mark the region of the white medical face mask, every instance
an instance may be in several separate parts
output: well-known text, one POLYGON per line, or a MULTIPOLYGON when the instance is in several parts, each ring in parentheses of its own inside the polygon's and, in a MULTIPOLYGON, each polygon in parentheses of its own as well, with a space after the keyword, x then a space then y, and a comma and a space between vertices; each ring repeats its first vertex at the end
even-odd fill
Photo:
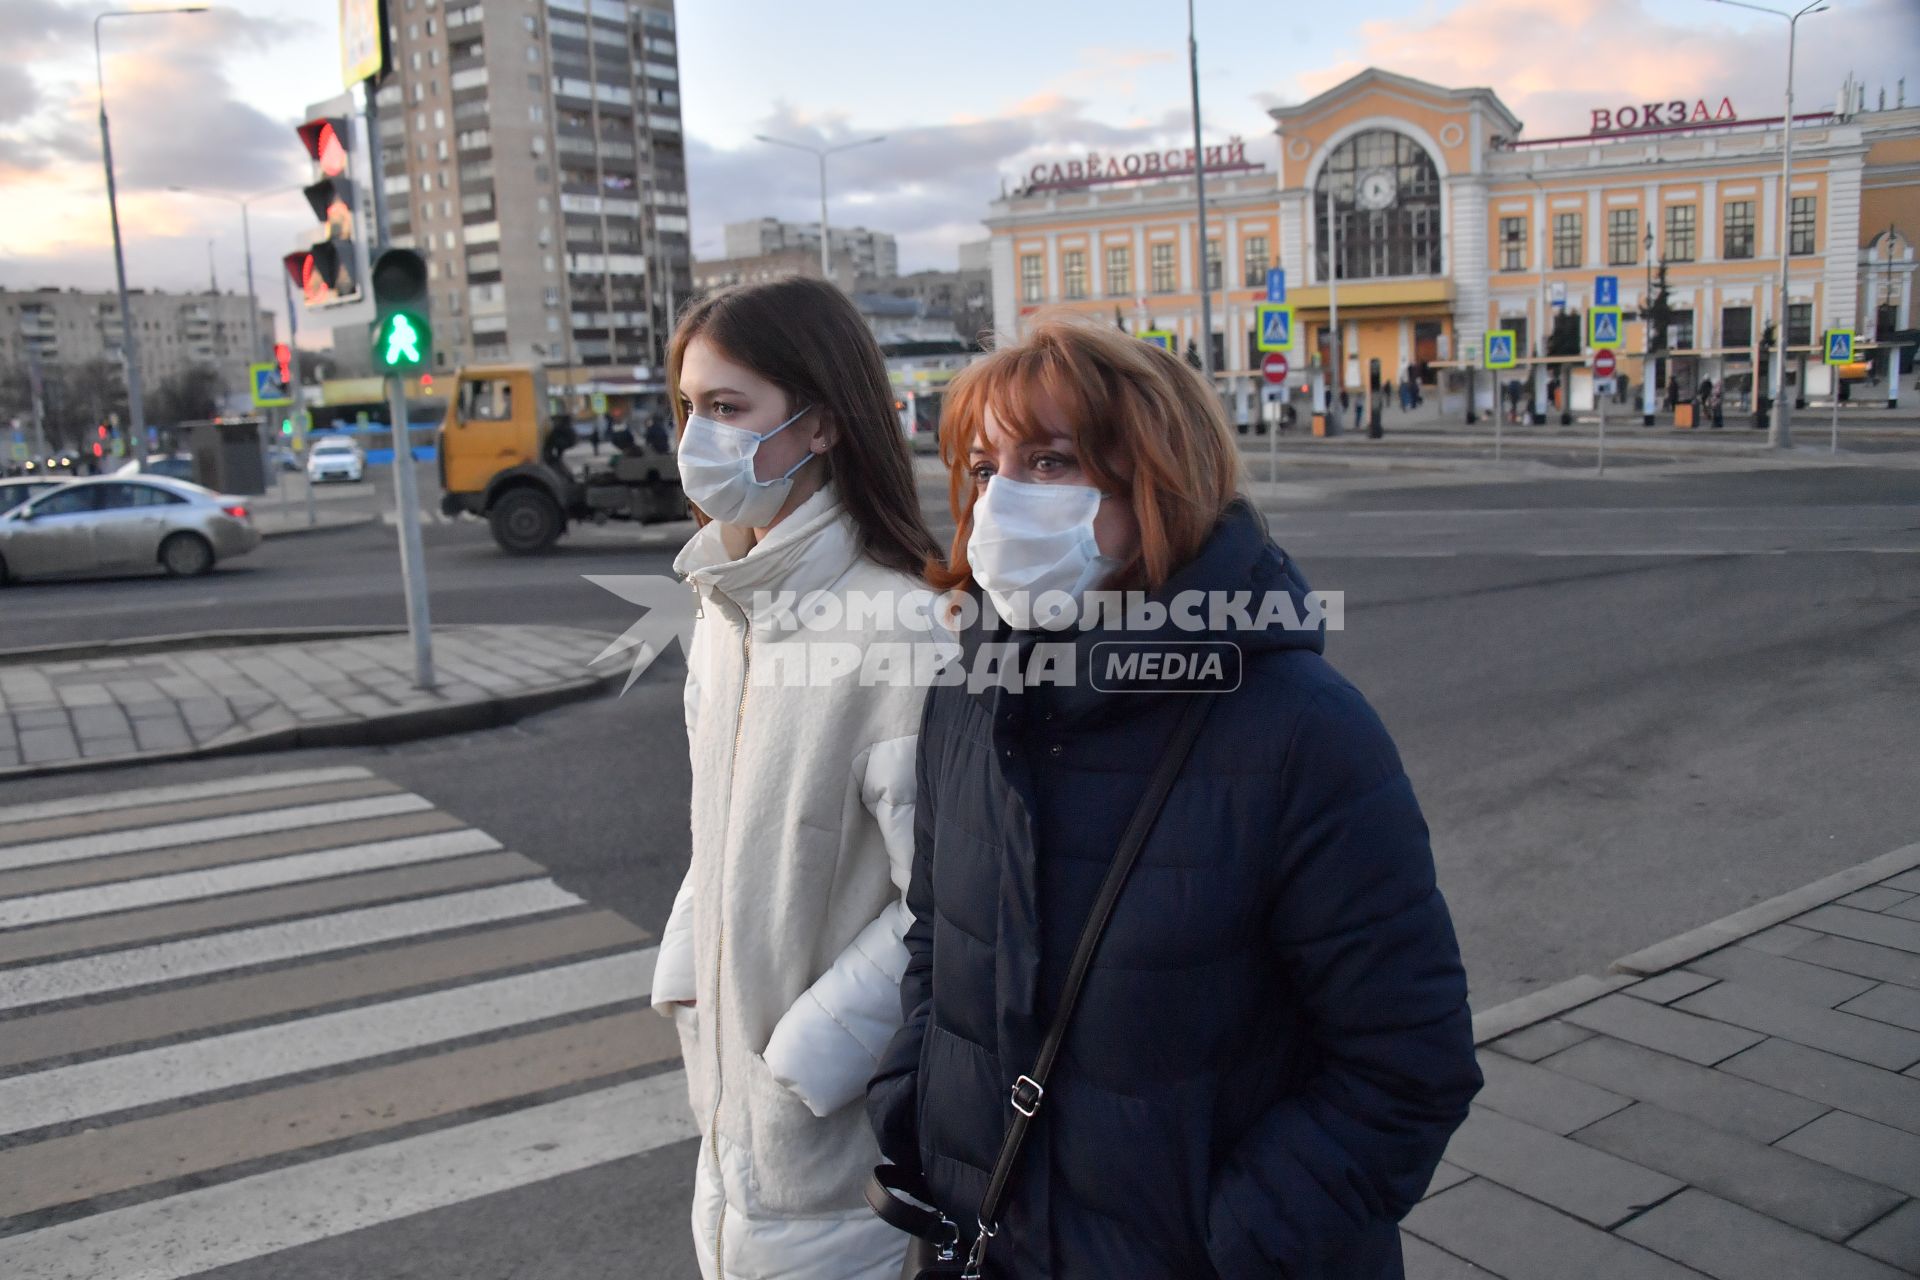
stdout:
POLYGON ((791 490, 793 475, 816 456, 810 451, 783 475, 764 482, 756 478, 754 456, 761 444, 796 423, 812 406, 801 410, 764 435, 697 415, 689 416, 678 446, 677 459, 684 490, 689 500, 717 522, 750 527, 765 527, 777 515, 791 490))
POLYGON ((1076 602, 1119 567, 1119 560, 1100 553, 1093 527, 1102 496, 1097 489, 1078 485, 1025 483, 994 475, 974 507, 967 556, 974 577, 989 596, 998 614, 1018 630, 1047 626, 1051 612, 1039 598, 1047 592, 1063 592, 1076 602))

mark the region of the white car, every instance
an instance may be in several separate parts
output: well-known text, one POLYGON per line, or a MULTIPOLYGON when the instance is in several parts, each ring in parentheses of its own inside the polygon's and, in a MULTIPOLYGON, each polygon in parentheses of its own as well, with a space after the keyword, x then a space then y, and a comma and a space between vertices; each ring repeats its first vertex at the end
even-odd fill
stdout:
POLYGON ((252 552, 262 540, 243 497, 220 494, 190 482, 143 474, 127 477, 90 477, 71 481, 39 494, 0 517, 0 587, 15 578, 133 570, 158 566, 174 577, 194 577, 210 572, 216 563, 252 552))
POLYGON ((355 483, 364 480, 365 466, 365 455, 356 443, 344 437, 327 437, 313 441, 309 448, 306 467, 310 482, 319 483, 331 480, 342 480, 355 483))

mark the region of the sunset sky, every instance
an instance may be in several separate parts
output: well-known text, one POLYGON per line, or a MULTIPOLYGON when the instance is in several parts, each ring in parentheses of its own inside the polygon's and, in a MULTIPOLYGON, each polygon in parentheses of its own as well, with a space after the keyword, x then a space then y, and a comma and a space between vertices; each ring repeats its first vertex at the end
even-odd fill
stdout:
MULTIPOLYGON (((679 52, 696 254, 718 255, 723 222, 759 216, 817 217, 815 169, 810 158, 753 142, 755 132, 812 141, 886 134, 889 141, 832 160, 833 220, 896 232, 904 269, 953 265, 956 244, 979 236, 988 199, 1038 160, 1177 143, 1188 130, 1184 7, 1164 0, 978 0, 966 5, 904 5, 888 0, 681 0, 679 52)), ((1590 109, 1653 100, 1729 97, 1743 117, 1780 113, 1787 24, 1707 0, 1367 0, 1340 6, 1274 5, 1271 0, 1199 0, 1203 113, 1210 142, 1240 133, 1264 159, 1268 106, 1304 99, 1370 64, 1448 86, 1491 86, 1537 136, 1586 131, 1590 109)), ((245 288, 238 210, 230 202, 167 191, 171 184, 235 196, 296 186, 306 175, 293 128, 306 104, 340 92, 334 0, 231 0, 207 15, 110 20, 103 28, 130 283, 168 289, 206 287, 209 250, 222 288, 245 288)), ((0 181, 0 286, 111 286, 113 277, 93 83, 91 17, 104 6, 38 0, 0 2, 0 181)), ((1833 10, 1801 21, 1798 108, 1828 108, 1848 70, 1893 101, 1897 78, 1920 67, 1920 5, 1913 0, 1831 0, 1833 10)), ((278 259, 305 232, 311 213, 292 190, 256 202, 252 238, 262 301, 279 310, 278 259)))

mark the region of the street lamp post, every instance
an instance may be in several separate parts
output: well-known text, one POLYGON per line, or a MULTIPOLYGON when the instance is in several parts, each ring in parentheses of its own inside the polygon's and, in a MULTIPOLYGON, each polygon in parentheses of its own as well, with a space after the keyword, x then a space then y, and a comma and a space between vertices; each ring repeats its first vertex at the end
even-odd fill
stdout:
POLYGON ((1654 355, 1654 322, 1651 311, 1654 285, 1654 249, 1656 242, 1650 219, 1644 236, 1643 246, 1647 272, 1647 285, 1642 297, 1641 312, 1643 327, 1643 426, 1654 426, 1656 401, 1657 371, 1654 355))
POLYGON ((884 135, 824 148, 755 134, 756 140, 773 145, 783 146, 813 154, 818 159, 821 215, 820 220, 821 231, 820 240, 821 271, 823 279, 831 280, 826 173, 826 158, 831 154, 859 147, 876 144, 886 140, 884 135))
POLYGON ((1544 424, 1547 414, 1547 379, 1543 359, 1547 355, 1546 338, 1549 333, 1546 277, 1547 251, 1546 223, 1550 214, 1544 186, 1536 176, 1529 172, 1521 175, 1536 188, 1537 200, 1533 219, 1535 223, 1536 272, 1538 279, 1538 309, 1532 335, 1535 360, 1533 365, 1534 403, 1533 418, 1535 425, 1544 424))
POLYGON ((259 306, 255 289, 254 270, 251 254, 249 205, 255 200, 297 189, 293 187, 278 188, 243 197, 237 197, 209 190, 170 185, 168 190, 175 193, 192 194, 225 201, 238 206, 242 216, 243 237, 249 305, 248 321, 249 343, 249 361, 256 360, 264 354, 259 339, 257 321, 259 306))
POLYGON ((1774 413, 1770 428, 1769 445, 1777 449, 1791 448, 1789 402, 1784 392, 1785 355, 1788 337, 1792 133, 1794 121, 1793 84, 1798 22, 1801 17, 1828 10, 1827 0, 1811 0, 1796 11, 1781 10, 1740 0, 1715 0, 1720 3, 1773 15, 1788 21, 1789 29, 1779 208, 1780 252, 1777 321, 1780 338, 1770 380, 1774 403, 1774 413))
MULTIPOLYGON (((1188 1, 1190 81, 1194 146, 1198 237, 1198 279, 1201 308, 1201 354, 1203 375, 1212 387, 1215 373, 1211 348, 1212 330, 1211 285, 1204 168, 1197 61, 1197 43, 1193 0, 1188 1)), ((1223 251, 1222 264, 1223 284, 1226 266, 1223 251)))
POLYGON ((103 58, 100 37, 100 23, 109 18, 206 12, 205 4, 169 8, 142 10, 112 10, 96 15, 93 25, 99 122, 113 241, 119 307, 122 325, 121 349, 128 393, 129 425, 136 456, 144 468, 147 457, 146 429, 136 333, 131 317, 121 232, 117 209, 117 194, 111 148, 109 120, 105 103, 103 58))

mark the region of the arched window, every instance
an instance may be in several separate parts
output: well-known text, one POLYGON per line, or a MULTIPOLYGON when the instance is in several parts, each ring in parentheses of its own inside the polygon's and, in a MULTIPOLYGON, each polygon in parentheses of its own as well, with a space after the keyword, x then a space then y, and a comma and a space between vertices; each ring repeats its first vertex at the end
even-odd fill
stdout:
POLYGON ((1442 273, 1440 183, 1436 167, 1426 151, 1410 137, 1384 128, 1360 132, 1333 149, 1319 175, 1315 189, 1316 267, 1319 279, 1326 280, 1331 233, 1329 210, 1338 221, 1340 279, 1437 275, 1442 273))

